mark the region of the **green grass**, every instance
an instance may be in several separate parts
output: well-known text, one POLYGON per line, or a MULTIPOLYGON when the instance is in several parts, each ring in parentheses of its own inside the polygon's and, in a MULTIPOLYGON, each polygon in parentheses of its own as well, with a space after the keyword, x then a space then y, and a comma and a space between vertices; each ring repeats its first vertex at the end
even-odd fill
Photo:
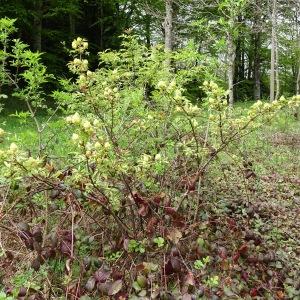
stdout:
POLYGON ((249 156, 254 157, 256 161, 256 165, 259 173, 274 173, 290 176, 300 176, 300 167, 298 162, 300 161, 300 121, 295 119, 291 113, 287 111, 284 111, 276 117, 270 124, 266 124, 260 129, 252 134, 247 141, 247 144, 249 156))
MULTIPOLYGON (((4 129, 6 133, 6 137, 0 147, 1 148, 7 147, 9 145, 13 142, 18 144, 22 148, 29 151, 36 153, 39 148, 39 143, 38 132, 34 122, 30 117, 26 120, 21 119, 10 114, 2 114, 0 117, 0 127, 4 129)), ((45 130, 43 134, 42 142, 43 146, 47 144, 47 149, 55 156, 64 156, 69 153, 70 147, 66 146, 71 144, 69 142, 71 134, 70 129, 65 126, 64 118, 61 116, 56 116, 49 122, 49 126, 45 130)), ((39 122, 42 124, 46 122, 48 118, 45 114, 38 117, 39 122)))

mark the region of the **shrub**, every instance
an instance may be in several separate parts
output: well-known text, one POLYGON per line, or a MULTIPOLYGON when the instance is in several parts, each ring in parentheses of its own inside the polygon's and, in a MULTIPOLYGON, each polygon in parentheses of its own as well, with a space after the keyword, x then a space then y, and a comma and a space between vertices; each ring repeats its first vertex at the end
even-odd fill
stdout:
MULTIPOLYGON (((26 217, 31 209, 30 224, 19 223, 17 232, 27 249, 35 254, 32 267, 39 269, 41 265, 59 257, 65 260, 67 274, 64 280, 64 293, 75 297, 95 292, 111 296, 128 294, 124 287, 132 284, 135 279, 127 274, 134 265, 142 274, 134 285, 139 296, 160 292, 156 285, 160 285, 160 276, 185 274, 183 285, 187 292, 196 285, 194 276, 183 262, 182 253, 178 250, 186 229, 199 219, 202 193, 210 166, 221 157, 230 153, 229 158, 235 163, 242 163, 243 158, 234 146, 286 106, 294 107, 300 104, 300 98, 281 99, 272 103, 257 102, 249 109, 237 114, 227 106, 227 93, 212 81, 205 81, 202 87, 207 96, 202 106, 195 105, 184 94, 185 77, 164 68, 165 54, 159 46, 149 50, 138 44, 136 38, 125 36, 122 50, 100 53, 100 69, 93 71, 88 70, 88 42, 78 37, 72 44, 74 58, 68 65, 76 78, 61 82, 65 89, 52 94, 67 115, 65 124, 74 131, 70 139, 75 148, 71 158, 62 164, 57 163, 41 151, 37 157, 30 156, 15 144, 0 152, 2 181, 10 202, 22 204, 26 217), (96 256, 105 256, 104 249, 109 249, 110 253, 126 253, 122 257, 124 266, 112 264, 122 256, 107 260, 100 266, 96 256), (158 251, 164 254, 150 262, 146 260, 158 251), (84 288, 81 283, 82 277, 89 281, 84 288), (82 239, 82 231, 87 237, 82 239)), ((17 95, 29 103, 29 108, 42 106, 40 87, 46 81, 45 69, 39 64, 39 55, 28 52, 20 41, 15 41, 14 55, 20 58, 26 87, 18 91, 17 95)), ((220 283, 218 275, 208 276, 201 282, 209 288, 216 288, 220 283)), ((209 261, 199 260, 194 266, 200 270, 209 261)))

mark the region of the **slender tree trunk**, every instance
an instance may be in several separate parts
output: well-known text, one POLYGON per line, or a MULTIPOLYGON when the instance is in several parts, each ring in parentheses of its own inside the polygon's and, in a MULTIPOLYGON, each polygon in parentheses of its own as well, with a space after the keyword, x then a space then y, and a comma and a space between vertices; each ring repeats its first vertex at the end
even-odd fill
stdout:
MULTIPOLYGON (((173 49, 173 0, 165 0, 165 11, 166 9, 165 16, 164 24, 165 42, 165 49, 166 53, 171 53, 173 49)), ((166 62, 168 67, 172 66, 171 65, 171 60, 169 59, 168 58, 166 62)))
MULTIPOLYGON (((245 50, 244 52, 245 47, 244 43, 244 39, 242 36, 242 32, 240 31, 238 35, 237 41, 236 44, 236 61, 235 70, 236 74, 235 75, 237 84, 245 79, 245 50)), ((244 20, 242 16, 240 16, 238 17, 238 21, 240 24, 244 23, 244 20)))
POLYGON ((247 78, 249 80, 251 80, 252 76, 252 72, 254 67, 254 61, 253 57, 251 53, 249 53, 248 60, 247 78))
MULTIPOLYGON (((297 73, 296 88, 296 95, 300 95, 300 57, 298 60, 298 69, 297 73)), ((300 47, 300 41, 299 43, 299 49, 300 47)))
POLYGON ((145 31, 146 45, 149 49, 151 45, 151 17, 150 15, 146 15, 145 18, 145 31))
MULTIPOLYGON (((300 58, 299 56, 298 63, 298 67, 296 83, 296 95, 300 95, 300 58)), ((300 109, 298 108, 295 109, 294 117, 298 120, 299 120, 299 118, 300 112, 299 114, 300 109)), ((299 50, 300 48, 300 36, 299 38, 299 50)))
POLYGON ((241 51, 241 61, 239 73, 240 74, 239 77, 242 82, 245 78, 245 52, 244 43, 243 43, 241 51))
POLYGON ((300 95, 300 61, 297 63, 299 64, 298 68, 298 72, 296 82, 296 95, 300 95))
MULTIPOLYGON (((298 52, 298 68, 297 72, 296 87, 296 95, 300 95, 300 55, 298 52)), ((296 14, 296 19, 298 38, 298 51, 300 51, 300 30, 298 20, 298 14, 296 14)), ((295 115, 294 113, 295 118, 299 120, 299 118, 300 112, 299 114, 300 108, 296 108, 296 110, 295 115)), ((299 7, 300 9, 300 5, 299 3, 299 7)))
POLYGON ((229 100, 229 105, 232 107, 234 103, 234 82, 235 64, 235 59, 236 53, 235 44, 233 38, 233 36, 231 32, 228 32, 228 80, 229 100))
POLYGON ((261 99, 261 80, 260 75, 261 60, 260 56, 261 40, 261 33, 259 32, 258 31, 255 35, 254 57, 254 99, 257 100, 261 99))
POLYGON ((41 52, 42 48, 42 25, 43 11, 42 13, 43 1, 41 0, 35 0, 34 3, 35 12, 34 16, 33 25, 34 23, 33 34, 33 48, 36 52, 37 51, 41 52))
MULTIPOLYGON (((298 68, 297 72, 296 87, 296 95, 300 95, 300 54, 299 52, 298 54, 298 68)), ((299 25, 298 20, 298 13, 296 16, 297 29, 298 37, 297 36, 298 40, 298 51, 300 52, 300 29, 298 23, 299 25)), ((300 9, 300 5, 299 3, 299 7, 300 9)))
POLYGON ((241 50, 242 52, 241 45, 241 40, 242 39, 238 38, 236 43, 235 52, 235 64, 234 69, 235 67, 234 76, 234 98, 238 98, 239 96, 238 85, 241 80, 242 61, 242 57, 241 50))
MULTIPOLYGON (((148 13, 145 17, 145 33, 146 45, 149 50, 151 46, 151 15, 148 15, 148 13)), ((149 107, 153 107, 154 103, 151 100, 151 95, 153 88, 150 83, 151 82, 147 81, 144 86, 144 98, 146 102, 149 107)))
POLYGON ((272 3, 272 15, 271 19, 272 23, 272 27, 271 46, 271 61, 270 80, 270 100, 271 102, 275 100, 275 77, 276 77, 275 73, 276 63, 276 32, 277 4, 277 0, 273 0, 272 3))
POLYGON ((275 100, 277 100, 279 99, 280 91, 280 86, 279 69, 279 59, 278 46, 278 42, 277 35, 275 35, 275 71, 276 89, 275 100))

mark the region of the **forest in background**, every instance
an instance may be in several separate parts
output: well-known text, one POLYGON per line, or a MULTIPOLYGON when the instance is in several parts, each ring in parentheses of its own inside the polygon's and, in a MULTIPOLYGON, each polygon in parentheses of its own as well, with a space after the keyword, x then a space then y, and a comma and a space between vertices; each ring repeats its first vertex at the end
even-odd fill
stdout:
MULTIPOLYGON (((44 52, 43 60, 52 74, 64 74, 68 71, 65 67, 68 56, 62 42, 68 43, 78 36, 86 38, 90 43, 90 63, 96 68, 97 52, 109 49, 119 49, 122 40, 118 37, 129 29, 147 46, 164 43, 166 48, 174 50, 182 48, 192 42, 199 54, 199 64, 204 64, 207 59, 214 60, 216 68, 210 75, 216 78, 231 91, 230 101, 240 100, 277 99, 282 95, 289 96, 299 93, 300 69, 300 33, 299 0, 253 0, 249 1, 215 0, 170 0, 166 1, 158 0, 125 1, 107 0, 1 0, 0 15, 17 19, 18 37, 30 45, 32 50, 44 52)), ((203 74, 194 82, 195 86, 201 84, 205 79, 203 74)))

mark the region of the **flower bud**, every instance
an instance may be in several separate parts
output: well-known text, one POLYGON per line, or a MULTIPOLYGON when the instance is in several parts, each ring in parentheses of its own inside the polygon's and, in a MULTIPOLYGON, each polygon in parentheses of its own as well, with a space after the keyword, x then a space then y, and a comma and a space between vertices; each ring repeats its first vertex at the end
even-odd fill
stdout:
POLYGON ((155 160, 157 161, 161 159, 161 154, 159 153, 155 155, 155 160))
POLYGON ((18 149, 18 148, 17 144, 13 143, 12 142, 9 149, 12 153, 16 153, 18 149))
POLYGON ((79 141, 79 135, 75 133, 73 133, 72 137, 72 141, 75 142, 79 141))
POLYGON ((101 144, 98 142, 96 142, 94 146, 96 150, 97 149, 100 149, 101 148, 101 144))
POLYGON ((99 126, 100 122, 98 119, 95 119, 93 122, 94 127, 95 126, 99 126))
POLYGON ((162 90, 167 88, 167 85, 165 81, 159 81, 157 85, 157 88, 162 90))
POLYGON ((72 123, 77 124, 79 124, 81 120, 81 119, 80 115, 76 112, 72 117, 72 123))
POLYGON ((83 121, 82 125, 85 130, 89 130, 91 128, 91 124, 88 120, 84 120, 86 121, 83 121))
POLYGON ((111 147, 109 146, 111 146, 109 142, 105 142, 104 147, 105 148, 107 149, 111 147))
POLYGON ((75 39, 72 43, 72 48, 75 50, 77 47, 77 42, 75 39))

